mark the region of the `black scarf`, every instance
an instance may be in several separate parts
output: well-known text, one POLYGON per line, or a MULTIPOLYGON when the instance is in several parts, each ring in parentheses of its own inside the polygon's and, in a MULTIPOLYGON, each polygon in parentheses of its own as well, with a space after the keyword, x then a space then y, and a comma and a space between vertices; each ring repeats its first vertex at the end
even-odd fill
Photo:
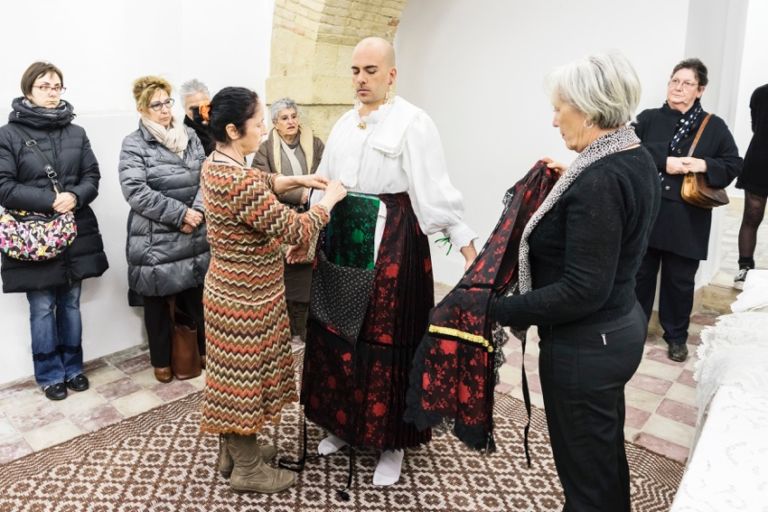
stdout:
POLYGON ((12 101, 12 110, 9 116, 9 123, 17 122, 33 128, 48 130, 61 128, 71 123, 75 116, 72 105, 65 100, 61 100, 58 106, 54 108, 48 108, 36 106, 24 97, 18 97, 12 101))
POLYGON ((669 154, 675 156, 682 156, 682 151, 680 147, 682 141, 688 138, 693 131, 698 128, 703 111, 700 103, 700 99, 697 98, 692 106, 678 121, 675 132, 669 144, 669 154))
MULTIPOLYGON (((191 119, 185 115, 184 118, 184 124, 194 130, 200 141, 203 147, 205 155, 207 156, 216 148, 216 144, 209 132, 208 126, 204 124, 201 119, 191 119)), ((192 110, 196 112, 196 109, 192 110)))

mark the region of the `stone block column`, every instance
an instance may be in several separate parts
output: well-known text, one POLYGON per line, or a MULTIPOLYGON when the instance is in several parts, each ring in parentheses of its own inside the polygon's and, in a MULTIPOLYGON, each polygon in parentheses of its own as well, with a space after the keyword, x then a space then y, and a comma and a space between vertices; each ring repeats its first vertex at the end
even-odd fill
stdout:
POLYGON ((286 96, 293 98, 301 107, 302 113, 320 138, 325 140, 331 128, 340 115, 352 106, 354 98, 350 66, 352 51, 356 43, 364 37, 377 36, 392 41, 407 0, 276 0, 273 23, 270 75, 266 84, 266 98, 268 103, 286 96))

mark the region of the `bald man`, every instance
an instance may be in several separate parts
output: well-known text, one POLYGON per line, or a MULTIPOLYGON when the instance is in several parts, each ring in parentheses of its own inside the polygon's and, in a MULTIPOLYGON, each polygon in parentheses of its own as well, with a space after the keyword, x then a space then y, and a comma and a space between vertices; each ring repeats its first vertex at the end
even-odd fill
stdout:
MULTIPOLYGON (((344 114, 333 127, 317 174, 340 180, 349 191, 362 193, 378 207, 372 246, 368 250, 375 269, 372 293, 359 334, 352 344, 335 327, 313 317, 308 325, 301 399, 307 417, 331 433, 318 447, 319 454, 331 454, 346 445, 379 449, 381 453, 373 479, 375 485, 393 485, 399 478, 405 449, 430 441, 431 431, 419 431, 402 421, 409 372, 415 349, 426 330, 429 311, 434 304, 432 267, 427 235, 443 232, 464 257, 466 268, 476 255, 473 241, 476 235, 463 221, 463 197, 450 181, 440 138, 434 122, 424 111, 391 92, 397 76, 394 48, 382 38, 366 38, 358 43, 352 54, 352 79, 359 105, 344 114)), ((359 234, 334 232, 334 237, 360 240, 359 234)))

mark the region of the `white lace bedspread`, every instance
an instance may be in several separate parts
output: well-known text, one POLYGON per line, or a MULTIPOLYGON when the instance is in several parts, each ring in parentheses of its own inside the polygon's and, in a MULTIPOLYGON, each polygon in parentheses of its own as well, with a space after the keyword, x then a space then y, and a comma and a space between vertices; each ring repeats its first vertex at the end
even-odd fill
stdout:
POLYGON ((737 297, 736 301, 731 304, 731 310, 735 313, 758 310, 765 311, 768 306, 768 270, 755 269, 748 272, 744 285, 743 290, 737 297))
POLYGON ((732 386, 723 386, 718 391, 712 401, 707 419, 674 501, 670 512, 768 512, 768 436, 768 394, 756 395, 732 386))
POLYGON ((743 312, 719 317, 716 324, 702 331, 694 377, 697 382, 697 402, 699 413, 696 438, 685 474, 671 510, 673 512, 720 512, 731 511, 768 512, 768 312, 743 312))
POLYGON ((734 386, 746 392, 768 396, 768 313, 760 312, 746 312, 720 316, 715 325, 705 328, 701 333, 701 343, 697 351, 698 359, 694 369, 694 378, 697 382, 697 404, 699 413, 698 424, 701 425, 703 416, 706 412, 709 404, 718 388, 724 385, 734 386))

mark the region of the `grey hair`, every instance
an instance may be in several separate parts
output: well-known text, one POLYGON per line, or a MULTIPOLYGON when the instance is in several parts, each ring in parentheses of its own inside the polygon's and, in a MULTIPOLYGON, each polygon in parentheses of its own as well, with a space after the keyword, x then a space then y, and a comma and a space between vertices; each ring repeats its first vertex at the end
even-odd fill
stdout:
POLYGON ((297 104, 292 98, 284 97, 272 103, 270 107, 270 112, 271 118, 273 123, 275 123, 280 112, 285 109, 292 109, 298 114, 299 112, 297 104))
POLYGON ((628 59, 618 52, 591 55, 558 68, 549 76, 549 86, 551 97, 569 103, 586 116, 588 120, 602 129, 611 129, 623 126, 631 120, 640 101, 641 87, 637 74, 628 59))
POLYGON ((187 96, 197 93, 202 93, 209 97, 211 96, 208 87, 203 83, 197 79, 192 79, 185 82, 180 86, 179 91, 180 96, 182 100, 187 96))

